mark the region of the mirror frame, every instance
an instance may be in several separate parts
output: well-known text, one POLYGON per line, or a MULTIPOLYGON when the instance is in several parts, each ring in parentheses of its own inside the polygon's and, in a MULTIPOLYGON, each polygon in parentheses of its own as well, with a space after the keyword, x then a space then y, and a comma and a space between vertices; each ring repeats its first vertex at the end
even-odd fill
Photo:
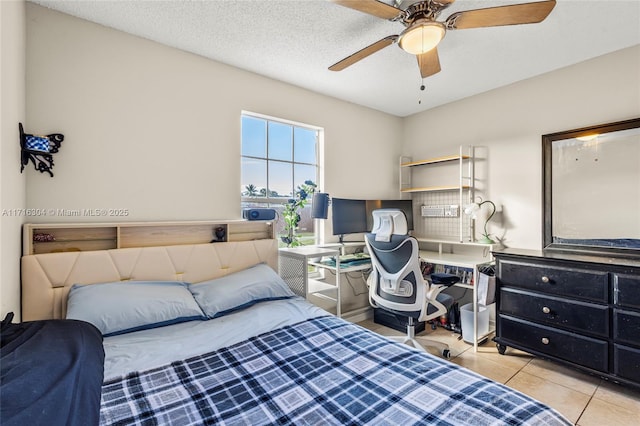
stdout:
POLYGON ((640 127, 640 118, 633 119, 548 134, 542 136, 543 154, 543 166, 542 170, 543 186, 543 250, 556 250, 574 252, 582 252, 586 254, 599 254, 608 256, 623 257, 640 257, 640 249, 616 247, 604 247, 573 244, 554 243, 552 231, 552 210, 553 206, 552 187, 552 147, 554 142, 557 141, 589 135, 595 133, 601 134, 630 129, 640 127))

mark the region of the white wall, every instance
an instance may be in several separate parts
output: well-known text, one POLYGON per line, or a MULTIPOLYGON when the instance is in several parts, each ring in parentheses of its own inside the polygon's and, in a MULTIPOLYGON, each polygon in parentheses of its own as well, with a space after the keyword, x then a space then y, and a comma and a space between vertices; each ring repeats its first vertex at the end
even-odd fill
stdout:
POLYGON ((635 46, 508 86, 408 117, 405 121, 403 152, 417 159, 455 153, 458 145, 478 145, 481 159, 478 163, 479 195, 501 206, 502 212, 490 222, 489 232, 501 238, 507 246, 513 247, 538 249, 542 247, 542 135, 560 131, 633 118, 640 115, 640 46, 635 46))
POLYGON ((101 26, 28 3, 27 112, 31 127, 40 131, 64 133, 65 140, 56 158, 53 179, 32 171, 27 177, 27 203, 29 207, 50 209, 129 208, 129 217, 48 217, 36 219, 51 221, 216 219, 240 218, 240 112, 245 110, 323 127, 325 131, 326 180, 322 189, 336 196, 397 196, 395 159, 399 154, 402 122, 399 118, 324 96, 101 26), (366 157, 373 174, 358 166, 358 160, 366 157))
POLYGON ((25 122, 26 111, 25 104, 25 56, 26 34, 25 8, 23 0, 16 1, 0 1, 0 156, 0 210, 2 214, 0 221, 0 311, 3 318, 9 312, 14 311, 19 319, 20 309, 20 286, 21 227, 24 217, 20 210, 25 208, 25 175, 20 173, 20 152, 18 122, 25 122))

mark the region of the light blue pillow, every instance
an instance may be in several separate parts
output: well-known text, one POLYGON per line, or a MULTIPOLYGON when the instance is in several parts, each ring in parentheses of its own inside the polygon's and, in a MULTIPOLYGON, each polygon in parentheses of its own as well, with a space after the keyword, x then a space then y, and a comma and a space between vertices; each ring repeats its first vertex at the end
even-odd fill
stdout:
POLYGON ((199 283, 193 283, 189 285, 189 289, 205 314, 210 318, 216 318, 240 309, 245 308, 262 301, 286 299, 296 296, 276 272, 266 264, 260 264, 253 267, 219 278, 199 283))
POLYGON ((97 327, 105 337, 187 321, 207 319, 190 292, 187 283, 167 281, 130 281, 87 285, 73 285, 69 292, 66 318, 86 321, 97 327))

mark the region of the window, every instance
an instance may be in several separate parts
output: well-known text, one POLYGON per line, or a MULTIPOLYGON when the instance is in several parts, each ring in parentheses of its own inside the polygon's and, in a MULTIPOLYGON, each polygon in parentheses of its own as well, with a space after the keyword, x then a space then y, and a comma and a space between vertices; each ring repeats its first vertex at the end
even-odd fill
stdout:
MULTIPOLYGON (((295 196, 296 189, 307 180, 319 185, 319 144, 322 130, 315 127, 243 112, 241 124, 241 194, 241 208, 274 208, 277 213, 275 227, 277 235, 282 234, 284 227, 282 213, 285 203, 295 196)), ((310 201, 300 213, 301 218, 297 232, 303 244, 313 244, 316 240, 314 221, 311 217, 311 205, 310 201)))

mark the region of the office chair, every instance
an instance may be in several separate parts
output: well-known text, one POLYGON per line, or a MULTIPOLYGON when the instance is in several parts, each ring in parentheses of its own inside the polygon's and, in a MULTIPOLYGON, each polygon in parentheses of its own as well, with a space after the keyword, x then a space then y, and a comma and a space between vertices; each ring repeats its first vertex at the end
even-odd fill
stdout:
MULTIPOLYGON (((403 343, 410 344, 417 349, 427 351, 415 338, 415 320, 426 321, 437 318, 446 313, 454 301, 453 297, 440 292, 445 288, 455 283, 455 279, 443 285, 431 284, 423 279, 420 265, 418 244, 416 239, 408 235, 407 222, 403 212, 397 209, 379 209, 372 212, 374 221, 372 232, 365 235, 365 242, 371 258, 373 269, 368 281, 370 304, 375 308, 386 310, 402 320, 407 319, 407 336, 391 336, 390 339, 403 343)), ((425 341, 426 345, 438 349, 446 360, 450 358, 449 346, 441 342, 433 341, 425 341)))

